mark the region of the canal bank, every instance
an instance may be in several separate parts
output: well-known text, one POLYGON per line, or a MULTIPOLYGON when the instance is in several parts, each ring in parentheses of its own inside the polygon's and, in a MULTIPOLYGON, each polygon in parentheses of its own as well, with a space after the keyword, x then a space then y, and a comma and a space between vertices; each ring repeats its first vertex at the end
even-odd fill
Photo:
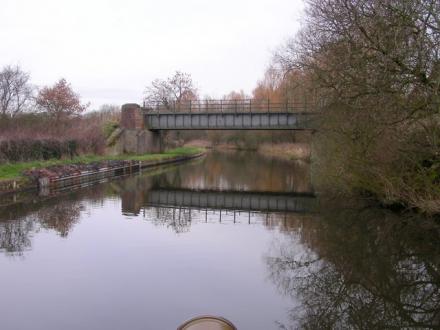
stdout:
POLYGON ((133 173, 137 172, 143 169, 157 166, 165 164, 180 162, 199 157, 205 154, 204 148, 185 147, 173 149, 159 154, 129 155, 115 156, 99 156, 93 155, 77 157, 70 159, 40 161, 21 163, 13 163, 0 165, 0 194, 23 191, 48 187, 61 187, 95 181, 114 176, 133 173))
POLYGON ((185 146, 196 147, 220 151, 256 152, 265 157, 274 158, 281 160, 292 161, 301 161, 310 162, 311 158, 311 142, 278 142, 274 143, 268 142, 263 142, 253 146, 242 145, 234 143, 225 143, 215 144, 207 140, 193 140, 184 144, 185 146))

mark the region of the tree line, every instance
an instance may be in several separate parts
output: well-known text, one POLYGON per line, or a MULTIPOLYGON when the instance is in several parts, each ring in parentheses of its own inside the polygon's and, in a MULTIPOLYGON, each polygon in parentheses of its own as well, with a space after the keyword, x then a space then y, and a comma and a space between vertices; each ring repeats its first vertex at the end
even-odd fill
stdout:
POLYGON ((8 117, 12 118, 24 112, 40 111, 45 112, 58 121, 65 117, 79 114, 87 109, 88 104, 81 104, 79 94, 75 93, 69 83, 63 77, 52 86, 45 86, 37 92, 35 87, 30 82, 30 75, 22 70, 19 66, 13 66, 7 65, 0 72, 0 113, 2 117, 8 117))
MULTIPOLYGON (((297 77, 293 80, 306 88, 308 97, 317 101, 316 107, 321 113, 320 129, 314 141, 316 158, 316 175, 327 189, 335 188, 339 192, 359 192, 377 197, 385 203, 413 207, 435 213, 440 212, 440 26, 440 2, 435 0, 388 1, 378 0, 307 0, 303 27, 297 35, 279 49, 273 60, 274 67, 285 77, 278 86, 289 85, 290 77, 297 77)), ((263 83, 268 91, 270 85, 263 83)))
POLYGON ((82 103, 80 96, 63 77, 50 86, 45 86, 38 89, 31 83, 29 73, 25 72, 18 66, 7 65, 0 70, 0 162, 13 161, 26 161, 30 160, 69 157, 83 153, 104 153, 105 147, 106 127, 113 125, 113 121, 118 121, 119 107, 110 105, 101 106, 101 111, 85 113, 90 104, 82 103))

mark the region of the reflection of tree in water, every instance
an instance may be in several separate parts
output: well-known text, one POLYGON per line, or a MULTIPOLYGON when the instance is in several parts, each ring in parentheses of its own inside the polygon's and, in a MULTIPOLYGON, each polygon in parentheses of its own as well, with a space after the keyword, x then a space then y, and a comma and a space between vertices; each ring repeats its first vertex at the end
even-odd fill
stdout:
POLYGON ((236 190, 307 192, 312 192, 310 176, 310 165, 306 163, 276 160, 262 157, 255 153, 249 152, 213 152, 200 163, 189 166, 181 166, 175 171, 169 172, 164 174, 157 183, 162 187, 174 187, 194 189, 236 190))
POLYGON ((49 229, 53 229, 59 233, 61 237, 67 237, 70 231, 74 225, 79 219, 81 212, 84 208, 82 204, 69 201, 63 201, 49 208, 42 208, 36 212, 35 216, 38 220, 43 228, 49 229))
POLYGON ((156 207, 152 207, 144 210, 144 217, 148 218, 154 225, 161 226, 166 226, 167 228, 171 228, 177 233, 182 233, 189 232, 192 220, 192 215, 191 210, 186 209, 172 208, 156 207))
POLYGON ((31 240, 32 234, 36 232, 42 228, 55 230, 62 237, 66 237, 80 217, 80 213, 83 208, 82 203, 73 201, 61 201, 53 205, 46 206, 24 215, 11 218, 14 220, 4 220, 0 219, 0 249, 10 253, 11 255, 16 254, 22 254, 22 252, 31 247, 31 240))
POLYGON ((37 232, 42 228, 54 230, 62 237, 67 237, 73 227, 79 220, 81 215, 81 211, 85 209, 85 206, 90 207, 100 204, 104 200, 105 196, 111 195, 112 191, 107 184, 91 187, 87 190, 82 190, 70 193, 41 198, 32 194, 24 196, 19 202, 0 208, 0 251, 6 251, 11 255, 20 254, 27 249, 31 249, 31 242, 32 234, 37 232))
MULTIPOLYGON (((299 305, 291 311, 292 328, 319 329, 337 329, 430 328, 440 325, 440 247, 438 243, 440 236, 440 227, 431 220, 415 219, 403 219, 384 211, 366 209, 362 211, 343 211, 325 214, 320 221, 305 223, 300 233, 294 231, 288 240, 280 242, 266 259, 271 280, 282 292, 292 296, 299 305)), ((280 326, 286 330, 289 326, 280 326)))
POLYGON ((21 255, 23 251, 31 247, 31 241, 30 239, 31 233, 35 231, 35 222, 28 218, 24 218, 16 221, 12 221, 0 222, 0 251, 2 250, 6 251, 9 255, 21 255))

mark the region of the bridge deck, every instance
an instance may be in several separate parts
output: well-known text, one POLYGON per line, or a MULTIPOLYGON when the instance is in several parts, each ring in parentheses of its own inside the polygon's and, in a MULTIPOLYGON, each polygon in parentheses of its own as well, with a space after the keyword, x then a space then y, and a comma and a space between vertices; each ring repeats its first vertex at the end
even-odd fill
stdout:
POLYGON ((145 127, 151 130, 300 130, 313 129, 313 122, 312 124, 313 115, 305 113, 285 113, 281 112, 277 113, 187 113, 150 113, 146 112, 144 116, 145 127))
POLYGON ((144 119, 145 127, 151 130, 305 130, 313 129, 313 122, 316 114, 309 111, 312 108, 310 106, 287 103, 272 103, 268 101, 243 100, 237 101, 225 100, 215 101, 189 101, 177 103, 148 105, 144 104, 144 119))

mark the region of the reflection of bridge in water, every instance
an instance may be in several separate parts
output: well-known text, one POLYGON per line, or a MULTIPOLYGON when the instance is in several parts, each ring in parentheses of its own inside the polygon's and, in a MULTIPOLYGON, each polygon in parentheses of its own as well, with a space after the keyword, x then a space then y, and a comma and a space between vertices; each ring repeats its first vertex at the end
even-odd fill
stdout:
MULTIPOLYGON (((181 207, 151 207, 142 209, 143 218, 156 223, 161 223, 174 228, 176 232, 181 232, 188 231, 192 223, 202 223, 239 224, 249 224, 247 225, 262 224, 268 228, 280 227, 287 229, 293 226, 289 220, 295 219, 296 220, 305 218, 293 213, 273 213, 267 212, 245 211, 214 209, 192 209, 181 207), (150 219, 153 214, 155 219, 150 219)), ((306 216, 310 216, 308 213, 306 216)))
POLYGON ((259 192, 231 191, 202 191, 182 189, 154 189, 149 191, 146 206, 181 207, 192 209, 206 209, 229 210, 242 211, 265 212, 283 212, 306 213, 313 213, 316 208, 316 198, 310 194, 277 193, 259 192))
POLYGON ((154 188, 145 192, 140 199, 133 196, 123 199, 123 213, 127 215, 137 215, 141 212, 146 219, 155 219, 154 222, 161 223, 171 226, 178 232, 187 231, 192 222, 221 223, 246 223, 251 224, 262 223, 268 226, 279 225, 280 221, 284 222, 284 226, 288 227, 285 222, 291 216, 306 216, 316 214, 317 204, 317 199, 311 194, 234 191, 225 191, 154 188))

